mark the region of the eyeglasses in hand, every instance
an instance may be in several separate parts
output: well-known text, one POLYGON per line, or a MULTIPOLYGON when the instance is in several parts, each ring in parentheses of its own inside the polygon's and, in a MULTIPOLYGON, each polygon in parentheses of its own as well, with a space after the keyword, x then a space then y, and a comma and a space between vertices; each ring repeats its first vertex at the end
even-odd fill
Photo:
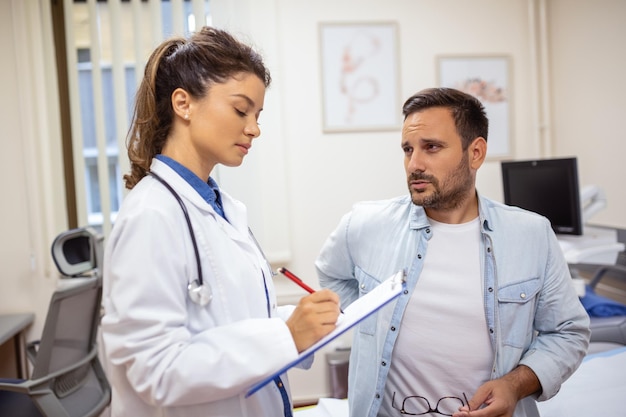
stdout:
POLYGON ((395 398, 396 392, 394 392, 392 398, 392 407, 404 415, 424 415, 430 413, 434 413, 446 416, 452 416, 461 407, 467 404, 469 408, 469 402, 464 392, 463 395, 465 402, 460 398, 453 396, 446 396, 439 399, 436 404, 435 408, 432 408, 430 403, 427 398, 417 395, 405 397, 400 408, 399 409, 395 403, 395 398))

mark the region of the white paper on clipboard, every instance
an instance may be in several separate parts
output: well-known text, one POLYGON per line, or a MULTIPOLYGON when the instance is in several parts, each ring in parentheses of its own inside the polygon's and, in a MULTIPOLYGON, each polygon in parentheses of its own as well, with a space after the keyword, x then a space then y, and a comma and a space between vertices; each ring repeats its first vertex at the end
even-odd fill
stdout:
POLYGON ((315 352, 369 316, 400 295, 405 287, 405 272, 401 270, 384 281, 366 294, 355 301, 347 307, 337 321, 337 326, 334 331, 330 333, 313 345, 299 354, 298 358, 284 366, 273 374, 252 386, 246 393, 246 397, 248 397, 273 380, 278 376, 310 356, 315 352))

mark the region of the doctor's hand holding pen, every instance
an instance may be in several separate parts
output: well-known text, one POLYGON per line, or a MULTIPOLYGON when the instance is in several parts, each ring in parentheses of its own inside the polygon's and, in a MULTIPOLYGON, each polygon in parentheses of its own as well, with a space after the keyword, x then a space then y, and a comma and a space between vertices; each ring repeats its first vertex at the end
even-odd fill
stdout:
POLYGON ((299 302, 292 314, 286 322, 297 348, 298 352, 302 352, 335 329, 337 320, 341 311, 339 305, 340 300, 337 294, 332 291, 325 289, 318 291, 312 289, 296 276, 284 268, 279 268, 280 272, 307 291, 310 295, 303 297, 299 302))

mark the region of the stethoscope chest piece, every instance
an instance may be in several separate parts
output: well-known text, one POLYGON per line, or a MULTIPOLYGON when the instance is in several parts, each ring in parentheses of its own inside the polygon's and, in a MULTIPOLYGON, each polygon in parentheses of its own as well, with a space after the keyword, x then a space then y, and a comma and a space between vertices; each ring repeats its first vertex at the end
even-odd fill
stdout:
POLYGON ((200 284, 198 280, 194 280, 188 284, 188 293, 190 298, 193 302, 202 306, 208 305, 212 298, 212 292, 208 284, 200 284))

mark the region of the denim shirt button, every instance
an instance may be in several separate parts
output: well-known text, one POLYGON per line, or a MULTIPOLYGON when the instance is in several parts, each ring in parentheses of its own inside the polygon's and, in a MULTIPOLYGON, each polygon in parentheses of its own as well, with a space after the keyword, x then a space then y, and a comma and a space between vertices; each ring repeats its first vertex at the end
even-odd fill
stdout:
POLYGON ((526 298, 526 294, 525 293, 521 293, 520 296, 521 299, 525 299, 526 298))
POLYGON ((493 288, 491 287, 489 287, 488 290, 489 292, 493 292, 493 288))
POLYGON ((422 259, 422 255, 421 254, 417 254, 417 258, 420 259, 422 259))
POLYGON ((383 367, 386 366, 386 362, 384 361, 382 361, 381 364, 383 367))
POLYGON ((375 396, 378 400, 380 398, 380 394, 377 393, 375 396))
POLYGON ((395 326, 391 326, 391 331, 395 331, 396 329, 396 327, 395 326))
POLYGON ((489 331, 492 335, 494 332, 493 328, 490 328, 489 331))
POLYGON ((365 289, 365 284, 361 284, 360 288, 363 289, 365 289))

